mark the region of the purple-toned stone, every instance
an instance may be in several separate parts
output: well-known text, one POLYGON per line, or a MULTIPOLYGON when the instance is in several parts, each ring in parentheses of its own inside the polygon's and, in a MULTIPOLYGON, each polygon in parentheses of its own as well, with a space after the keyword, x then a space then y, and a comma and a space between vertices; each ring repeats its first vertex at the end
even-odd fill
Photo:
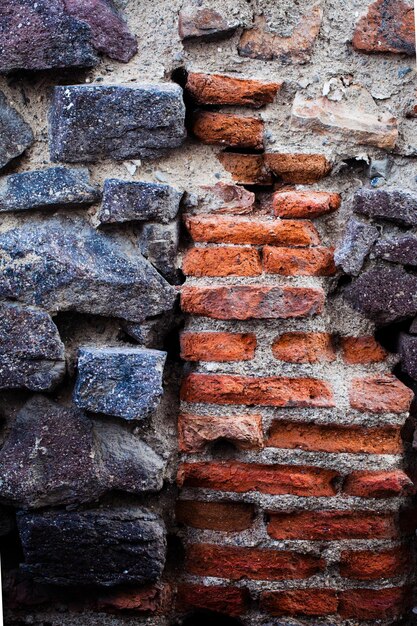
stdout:
POLYGON ((390 190, 379 189, 375 190, 365 189, 361 189, 355 193, 353 204, 353 209, 355 212, 369 217, 391 221, 407 226, 417 226, 417 196, 413 194, 396 189, 390 190))
POLYGON ((401 358, 401 364, 402 370, 406 372, 411 378, 417 379, 417 337, 403 333, 400 336, 399 347, 399 351, 401 358))
POLYGON ((375 247, 375 256, 384 260, 402 264, 405 265, 417 266, 417 237, 412 235, 403 235, 380 240, 375 247))

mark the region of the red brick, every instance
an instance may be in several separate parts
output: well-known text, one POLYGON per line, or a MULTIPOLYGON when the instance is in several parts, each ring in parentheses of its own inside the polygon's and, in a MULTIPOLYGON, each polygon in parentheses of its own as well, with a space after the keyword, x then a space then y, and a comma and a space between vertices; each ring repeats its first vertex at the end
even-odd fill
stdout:
POLYGON ((413 392, 394 376, 390 374, 364 378, 357 378, 352 381, 349 397, 351 407, 362 412, 381 413, 385 412, 402 413, 408 411, 413 397, 413 392))
POLYGON ((324 292, 320 289, 297 287, 287 287, 254 285, 250 286, 242 285, 229 285, 214 287, 183 287, 181 293, 181 307, 184 312, 216 319, 238 319, 242 320, 253 319, 281 319, 305 317, 320 314, 324 305, 324 292))
POLYGON ((356 471, 351 473, 347 478, 342 489, 346 494, 358 497, 371 498, 387 498, 397 496, 403 496, 412 495, 415 491, 413 483, 409 477, 401 470, 394 470, 390 471, 356 471))
POLYGON ((282 191, 273 193, 270 201, 275 215, 282 218, 307 218, 311 219, 325 215, 335 211, 340 207, 341 202, 341 198, 339 194, 326 192, 312 191, 282 191))
POLYGON ((406 574, 411 570, 411 550, 410 546, 406 547, 396 546, 397 547, 381 551, 363 550, 354 551, 346 550, 341 553, 340 566, 340 576, 360 580, 373 580, 387 578, 392 578, 406 574))
POLYGON ((377 590, 371 589, 355 589, 344 591, 339 593, 340 602, 339 607, 339 613, 342 618, 364 620, 383 620, 398 617, 408 612, 412 605, 411 600, 411 592, 409 588, 401 588, 386 588, 377 590))
POLYGON ((366 428, 359 426, 345 426, 333 424, 324 424, 326 425, 290 421, 277 419, 273 422, 265 445, 279 448, 300 449, 310 451, 380 454, 399 454, 403 451, 400 426, 382 426, 374 428, 366 428))
POLYGON ((337 612, 338 602, 337 591, 330 589, 322 589, 312 588, 310 589, 299 589, 286 591, 270 592, 265 592, 261 593, 260 603, 261 609, 269 613, 274 616, 321 616, 333 614, 337 612))
POLYGON ((264 126, 262 120, 255 118, 215 112, 204 111, 200 111, 194 115, 193 130, 196 137, 205 144, 214 145, 224 145, 230 147, 259 149, 263 148, 263 132, 264 126))
POLYGON ((265 163, 270 170, 285 183, 300 184, 309 184, 317 182, 329 174, 332 168, 331 164, 324 155, 316 154, 288 153, 270 153, 265 155, 265 163))
POLYGON ((135 614, 160 614, 168 610, 172 603, 172 595, 170 587, 165 584, 158 584, 158 585, 134 588, 122 589, 107 592, 97 600, 96 610, 113 613, 124 612, 129 612, 135 614))
POLYGON ((254 519, 254 506, 250 504, 231 502, 213 502, 191 501, 179 500, 176 505, 176 518, 179 523, 196 528, 228 532, 240 532, 251 527, 254 519))
POLYGON ((178 30, 180 38, 184 40, 210 41, 230 37, 236 29, 239 24, 235 21, 230 21, 223 15, 214 9, 206 7, 196 6, 190 4, 181 9, 179 13, 178 30))
POLYGON ((264 549, 204 544, 196 544, 189 546, 186 563, 187 571, 197 576, 212 576, 235 580, 247 579, 260 580, 287 580, 308 578, 324 569, 325 563, 322 558, 311 555, 305 555, 292 551, 283 551, 275 549, 264 549))
POLYGON ((250 185, 271 185, 273 180, 271 175, 265 166, 263 155, 245 154, 227 152, 223 152, 217 156, 223 166, 232 176, 233 180, 241 184, 250 185))
POLYGON ((264 219, 252 217, 230 216, 208 215, 189 216, 185 217, 185 223, 194 241, 198 242, 240 244, 268 244, 298 247, 304 247, 319 244, 319 239, 316 229, 310 221, 302 220, 288 220, 264 219))
POLYGON ((415 53, 415 34, 413 6, 401 0, 378 0, 370 5, 366 14, 357 23, 352 43, 356 50, 367 53, 382 53, 386 52, 410 54, 412 57, 415 53))
POLYGON ((363 336, 361 337, 342 337, 340 340, 343 358, 346 363, 351 364, 366 364, 380 362, 385 360, 387 356, 387 352, 380 346, 372 336, 363 336))
POLYGON ((247 611, 249 600, 249 594, 247 590, 234 587, 209 586, 190 584, 182 584, 178 586, 176 610, 181 613, 190 611, 192 609, 204 609, 231 616, 238 616, 247 611))
POLYGON ((219 440, 225 440, 231 443, 241 450, 262 448, 263 444, 262 419, 260 415, 246 415, 210 416, 194 415, 186 413, 181 413, 179 417, 178 424, 179 447, 181 451, 189 453, 203 451, 206 445, 219 440))
POLYGON ((275 247, 265 246, 263 249, 263 264, 264 270, 268 273, 279 274, 289 276, 305 275, 310 276, 332 276, 336 274, 336 267, 334 261, 334 248, 328 248, 320 247, 305 249, 298 249, 283 247, 275 247))
POLYGON ((311 333, 289 332, 283 334, 273 342, 272 349, 275 358, 284 361, 294 363, 307 363, 326 362, 333 361, 336 357, 333 346, 331 334, 325 333, 311 333))
POLYGON ((313 540, 370 539, 388 539, 397 537, 398 533, 394 517, 389 514, 379 514, 375 512, 357 511, 305 511, 289 513, 270 512, 270 520, 267 531, 274 540, 291 540, 296 539, 313 540))
POLYGON ((183 332, 180 337, 181 345, 181 358, 190 361, 209 361, 220 362, 249 360, 253 359, 257 342, 255 334, 251 333, 206 332, 183 332))
POLYGON ((215 74, 197 73, 189 72, 185 89, 199 105, 229 105, 259 107, 273 102, 274 98, 281 87, 282 83, 263 82, 256 80, 237 78, 224 75, 215 74))
POLYGON ((213 277, 236 276, 253 276, 262 274, 262 267, 259 253, 255 248, 232 246, 234 247, 221 247, 199 248, 195 247, 188 251, 185 255, 182 266, 183 271, 186 276, 204 276, 213 277))
POLYGON ((178 481, 180 485, 240 493, 255 491, 275 495, 291 494, 301 496, 315 496, 319 497, 332 496, 337 492, 334 482, 339 476, 337 471, 310 466, 288 465, 268 465, 253 463, 232 462, 207 462, 183 463, 180 467, 178 473, 178 481))

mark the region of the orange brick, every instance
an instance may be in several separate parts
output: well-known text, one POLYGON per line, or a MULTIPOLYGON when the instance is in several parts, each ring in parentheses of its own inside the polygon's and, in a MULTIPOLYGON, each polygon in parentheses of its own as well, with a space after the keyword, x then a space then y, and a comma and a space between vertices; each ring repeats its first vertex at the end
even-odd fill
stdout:
POLYGON ((344 591, 339 593, 340 602, 339 607, 339 613, 342 618, 364 620, 378 620, 398 617, 408 612, 412 605, 412 594, 409 588, 398 588, 386 588, 377 590, 373 589, 355 589, 344 591))
POLYGON ((275 549, 263 549, 232 546, 223 546, 207 544, 195 544, 188 547, 186 566, 188 572, 200 576, 212 576, 235 580, 247 579, 260 580, 269 580, 302 579, 310 577, 324 569, 325 563, 322 558, 312 555, 305 555, 292 551, 282 551, 275 549))
POLYGON ((275 358, 284 361, 294 363, 307 363, 326 362, 333 361, 336 357, 333 346, 331 334, 325 333, 311 333, 289 332, 283 334, 275 340, 272 346, 272 350, 275 358))
POLYGON ((272 103, 277 93, 281 87, 282 83, 263 82, 255 80, 237 78, 224 75, 214 74, 199 73, 189 72, 185 89, 199 105, 227 105, 260 107, 269 103, 272 103))
POLYGON ((270 200, 275 215, 284 218, 315 218, 335 211, 341 206, 341 198, 339 194, 326 192, 312 191, 281 191, 273 194, 270 200))
POLYGON ((291 494, 301 496, 313 496, 322 497, 335 495, 336 489, 333 481, 340 476, 336 471, 310 466, 286 465, 268 465, 252 463, 245 463, 237 462, 207 462, 183 463, 180 467, 178 473, 178 481, 180 485, 240 493, 255 491, 275 495, 291 494))
POLYGON ((322 312, 324 304, 324 292, 320 289, 297 287, 288 287, 253 285, 229 285, 216 287, 183 287, 181 293, 181 307, 184 312, 216 319, 278 319, 297 318, 315 315, 322 312))
POLYGON ((352 382, 349 396, 351 407, 362 412, 382 413, 386 412, 399 413, 408 412, 414 393, 394 376, 390 374, 364 378, 356 378, 352 382))
POLYGON ((232 502, 212 502, 190 501, 179 500, 176 505, 176 518, 179 523, 196 528, 228 532, 240 532, 251 527, 254 519, 254 506, 250 504, 232 502))
POLYGON ((204 609, 231 616, 238 616, 246 612, 249 602, 249 594, 247 590, 234 587, 209 586, 190 584, 182 584, 178 586, 176 609, 180 613, 189 611, 192 609, 204 609))
POLYGON ((324 155, 316 154, 286 153, 270 153, 265 155, 265 162, 268 168, 278 177, 284 182, 298 184, 308 184, 317 182, 330 173, 332 168, 331 164, 324 155))
POLYGON ((277 540, 292 540, 296 539, 313 540, 370 539, 389 539, 396 538, 398 534, 394 517, 389 514, 380 514, 375 512, 357 511, 304 511, 291 513, 270 512, 270 521, 267 529, 270 536, 277 540))
POLYGON ((186 276, 206 276, 213 277, 236 276, 254 276, 262 273, 262 267, 258 250, 253 248, 233 246, 229 247, 192 248, 185 255, 182 266, 183 271, 186 276))
POLYGON ((204 111, 200 111, 194 115, 193 131, 197 138, 205 144, 214 145, 223 145, 238 148, 246 148, 259 149, 263 148, 263 132, 264 126, 262 120, 255 118, 215 112, 204 111))
POLYGON ((372 336, 363 336, 361 337, 342 337, 340 340, 343 358, 346 363, 351 364, 366 364, 380 362, 385 360, 387 356, 387 352, 380 346, 372 336))
POLYGON ((250 217, 217 215, 207 215, 185 216, 185 224, 194 241, 212 243, 247 244, 269 244, 300 247, 319 244, 319 240, 317 232, 314 226, 310 221, 302 220, 288 220, 266 219, 250 217))
POLYGON ((394 470, 390 471, 353 471, 347 478, 342 489, 346 494, 358 497, 371 498, 387 498, 397 496, 402 496, 413 495, 415 491, 412 480, 401 470, 394 470))
POLYGON ((202 451, 207 444, 220 440, 225 440, 233 444, 239 449, 252 449, 261 448, 263 444, 262 421, 261 416, 257 415, 202 416, 185 413, 181 413, 179 417, 178 424, 179 447, 181 451, 190 453, 202 451))
POLYGON ((127 612, 140 615, 145 614, 161 614, 166 612, 172 604, 172 592, 170 587, 166 584, 159 584, 142 587, 134 587, 125 589, 109 590, 98 598, 95 608, 97 610, 110 613, 127 612))
POLYGON ((203 332, 183 332, 180 337, 181 345, 181 358, 190 361, 209 361, 220 362, 250 360, 254 357, 256 345, 256 336, 252 333, 203 332))
POLYGON ((364 550, 359 550, 355 551, 347 550, 342 552, 340 562, 340 575, 346 578, 350 578, 360 580, 370 580, 392 578, 409 573, 412 566, 411 551, 411 547, 396 546, 395 548, 380 551, 364 550))
POLYGON ((334 261, 334 248, 328 248, 320 247, 305 249, 297 249, 285 247, 277 247, 265 246, 263 249, 263 264, 264 270, 268 273, 279 274, 287 276, 300 276, 304 275, 311 276, 333 276, 336 272, 336 267, 334 261))
POLYGON ((366 428, 359 426, 341 426, 333 424, 323 425, 283 420, 275 420, 272 424, 266 446, 292 449, 296 448, 311 451, 381 454, 400 454, 403 450, 401 438, 401 428, 397 426, 383 426, 375 428, 366 428))
POLYGON ((333 614, 337 612, 338 602, 337 591, 330 589, 320 589, 313 588, 309 589, 299 589, 287 591, 271 592, 265 592, 261 593, 260 605, 263 610, 274 616, 321 616, 333 614))
POLYGON ((273 180, 271 175, 265 166, 263 155, 253 154, 244 154, 227 152, 223 152, 218 155, 219 160, 225 169, 231 174, 234 181, 246 185, 271 185, 273 180))
POLYGON ((352 42, 353 48, 359 51, 367 53, 382 53, 386 52, 415 55, 415 33, 413 5, 400 0, 376 0, 369 5, 367 13, 360 18, 356 26, 352 42))

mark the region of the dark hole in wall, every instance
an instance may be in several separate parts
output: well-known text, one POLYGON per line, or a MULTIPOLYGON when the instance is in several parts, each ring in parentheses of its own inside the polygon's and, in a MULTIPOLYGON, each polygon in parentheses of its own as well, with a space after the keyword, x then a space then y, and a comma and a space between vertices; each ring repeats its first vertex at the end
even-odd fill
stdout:
POLYGON ((237 448, 235 444, 231 441, 227 439, 223 438, 219 438, 213 442, 207 447, 214 459, 229 459, 235 457, 237 452, 237 448))
POLYGON ((197 610, 188 615, 182 620, 173 624, 173 626, 242 626, 242 622, 239 619, 215 612, 207 610, 197 610))

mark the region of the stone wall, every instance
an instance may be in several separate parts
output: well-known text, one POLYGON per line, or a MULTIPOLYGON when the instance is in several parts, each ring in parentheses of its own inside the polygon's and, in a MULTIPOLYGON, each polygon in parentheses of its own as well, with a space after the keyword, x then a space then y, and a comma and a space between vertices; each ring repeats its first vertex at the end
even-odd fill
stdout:
POLYGON ((1 0, 0 5, 0 168, 0 392, 0 552, 2 557, 6 624, 48 626, 145 624, 173 626, 412 624, 414 603, 415 463, 412 448, 415 409, 410 412, 417 375, 417 261, 417 204, 413 3, 390 0, 323 0, 302 2, 262 0, 155 0, 1 0))

